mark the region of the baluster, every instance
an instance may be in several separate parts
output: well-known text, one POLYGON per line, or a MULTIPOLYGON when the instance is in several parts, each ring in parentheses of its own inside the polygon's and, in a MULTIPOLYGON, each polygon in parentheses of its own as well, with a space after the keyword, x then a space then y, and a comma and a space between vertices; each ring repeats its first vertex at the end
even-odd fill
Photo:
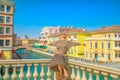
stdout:
POLYGON ((95 70, 94 72, 96 75, 96 80, 100 80, 100 72, 95 70))
MULTIPOLYGON (((2 76, 1 77, 1 72, 0 74, 0 80, 1 80, 2 76)), ((1 64, 0 66, 0 73, 1 71, 1 64)))
POLYGON ((48 67, 47 76, 48 76, 47 80, 52 80, 50 78, 51 72, 50 71, 50 67, 48 63, 48 67))
POLYGON ((79 66, 76 66, 77 70, 77 73, 76 80, 81 80, 80 74, 80 70, 79 66))
POLYGON ((75 80, 75 76, 74 69, 74 65, 71 65, 72 69, 71 79, 74 80, 75 80))
POLYGON ((31 64, 27 64, 28 68, 28 71, 26 75, 27 79, 28 80, 30 80, 31 76, 32 76, 30 70, 31 64))
MULTIPOLYGON (((87 69, 87 70, 89 73, 89 80, 92 80, 92 74, 93 70, 91 69, 87 69)), ((97 79, 96 78, 96 80, 97 80, 97 79)))
POLYGON ((20 80, 24 80, 24 75, 23 70, 24 64, 20 64, 20 72, 19 76, 20 80))
POLYGON ((86 80, 86 74, 85 70, 86 72, 85 68, 82 67, 81 70, 82 68, 83 72, 82 80, 86 80))
POLYGON ((105 75, 104 76, 104 80, 108 80, 108 73, 102 72, 101 74, 105 75))
POLYGON ((44 64, 41 64, 41 70, 40 77, 41 75, 41 80, 44 80, 44 64))
POLYGON ((12 80, 15 80, 17 76, 16 71, 16 66, 18 65, 13 65, 12 64, 13 68, 12 80))
POLYGON ((10 65, 4 65, 5 69, 5 71, 4 80, 8 80, 9 78, 8 70, 9 66, 10 65))
POLYGON ((112 76, 114 80, 118 80, 119 76, 111 74, 111 76, 112 76))
POLYGON ((33 76, 34 76, 34 80, 38 80, 38 75, 37 68, 38 64, 34 64, 34 68, 35 68, 33 76))

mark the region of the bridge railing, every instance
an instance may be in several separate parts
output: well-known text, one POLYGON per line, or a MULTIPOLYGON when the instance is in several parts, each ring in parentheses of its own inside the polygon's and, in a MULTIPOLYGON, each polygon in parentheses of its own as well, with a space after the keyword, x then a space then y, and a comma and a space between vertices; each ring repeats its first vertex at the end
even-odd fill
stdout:
MULTIPOLYGON (((49 68, 50 59, 28 59, 24 60, 26 59, 22 59, 20 60, 0 60, 0 70, 2 70, 0 74, 0 80, 9 80, 11 78, 13 80, 17 80, 17 78, 21 80, 24 80, 24 78, 28 78, 26 79, 29 80, 32 78, 35 80, 38 80, 38 76, 40 80, 59 80, 60 77, 57 75, 55 74, 57 73, 51 73, 50 66, 49 68), (11 72, 12 70, 12 75, 10 75, 10 67, 12 67, 11 70, 12 68, 11 72), (26 74, 24 73, 26 68, 28 69, 26 70, 26 74), (19 74, 15 73, 18 71, 19 71, 19 74), (49 67, 44 67, 47 65, 49 67), (35 66, 33 67, 31 69, 31 66, 35 66), (26 66, 28 67, 25 68, 25 66, 26 66), (40 70, 37 69, 40 68, 40 70), (33 69, 32 71, 30 70, 33 69), (4 66, 4 70, 3 68, 4 66), (2 72, 3 70, 3 74, 2 72), (52 75, 54 74, 54 76, 52 75), (41 67, 38 67, 39 66, 41 67)), ((77 61, 69 60, 69 65, 70 67, 69 71, 71 74, 70 73, 71 80, 104 80, 102 79, 100 77, 102 74, 104 79, 105 80, 109 80, 109 76, 111 76, 114 80, 118 80, 118 79, 120 76, 120 71, 119 69, 115 69, 103 66, 93 64, 81 62, 82 61, 77 61), (96 79, 93 79, 93 76, 95 73, 96 79), (90 75, 88 76, 87 77, 87 72, 90 75)))

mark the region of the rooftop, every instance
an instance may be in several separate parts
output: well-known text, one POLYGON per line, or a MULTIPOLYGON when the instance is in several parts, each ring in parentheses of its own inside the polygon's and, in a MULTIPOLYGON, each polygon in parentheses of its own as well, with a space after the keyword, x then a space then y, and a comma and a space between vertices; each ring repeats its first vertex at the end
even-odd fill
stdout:
POLYGON ((82 29, 83 28, 80 29, 79 27, 79 29, 71 27, 67 28, 60 28, 60 32, 58 33, 53 34, 48 36, 49 37, 54 36, 58 36, 62 33, 70 34, 79 33, 89 33, 89 31, 84 28, 82 29))
POLYGON ((109 27, 102 27, 99 29, 92 31, 92 33, 97 33, 110 32, 120 32, 120 26, 111 26, 109 27))
POLYGON ((0 0, 0 4, 4 4, 13 6, 14 8, 15 4, 15 0, 0 0))

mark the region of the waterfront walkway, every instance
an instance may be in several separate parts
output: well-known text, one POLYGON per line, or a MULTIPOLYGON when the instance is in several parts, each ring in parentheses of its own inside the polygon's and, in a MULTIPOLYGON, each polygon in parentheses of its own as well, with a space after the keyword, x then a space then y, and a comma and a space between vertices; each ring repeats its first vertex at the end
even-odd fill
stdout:
MULTIPOLYGON (((77 62, 81 62, 93 64, 98 65, 104 66, 112 68, 120 69, 120 64, 111 62, 105 62, 101 63, 95 62, 94 61, 81 58, 79 58, 69 57, 69 60, 72 60, 77 62)), ((47 52, 41 51, 36 49, 32 50, 40 53, 40 54, 44 54, 49 56, 53 56, 54 54, 47 52)))

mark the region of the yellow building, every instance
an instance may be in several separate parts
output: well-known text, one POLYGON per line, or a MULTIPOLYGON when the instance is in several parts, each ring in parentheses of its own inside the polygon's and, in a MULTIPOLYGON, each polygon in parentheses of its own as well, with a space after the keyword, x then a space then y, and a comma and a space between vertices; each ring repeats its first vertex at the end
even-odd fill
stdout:
POLYGON ((85 58, 88 59, 102 61, 120 61, 120 26, 112 26, 110 27, 103 27, 97 30, 91 32, 92 36, 88 38, 85 39, 85 45, 86 43, 85 52, 85 58))
POLYGON ((84 44, 85 38, 92 36, 91 35, 86 29, 76 29, 74 28, 72 29, 68 32, 66 33, 68 33, 70 37, 69 40, 70 38, 73 42, 77 42, 81 44, 82 45, 76 46, 71 47, 69 51, 68 50, 68 55, 73 57, 77 57, 82 58, 84 57, 84 52, 85 44, 84 46, 85 42, 84 44))

